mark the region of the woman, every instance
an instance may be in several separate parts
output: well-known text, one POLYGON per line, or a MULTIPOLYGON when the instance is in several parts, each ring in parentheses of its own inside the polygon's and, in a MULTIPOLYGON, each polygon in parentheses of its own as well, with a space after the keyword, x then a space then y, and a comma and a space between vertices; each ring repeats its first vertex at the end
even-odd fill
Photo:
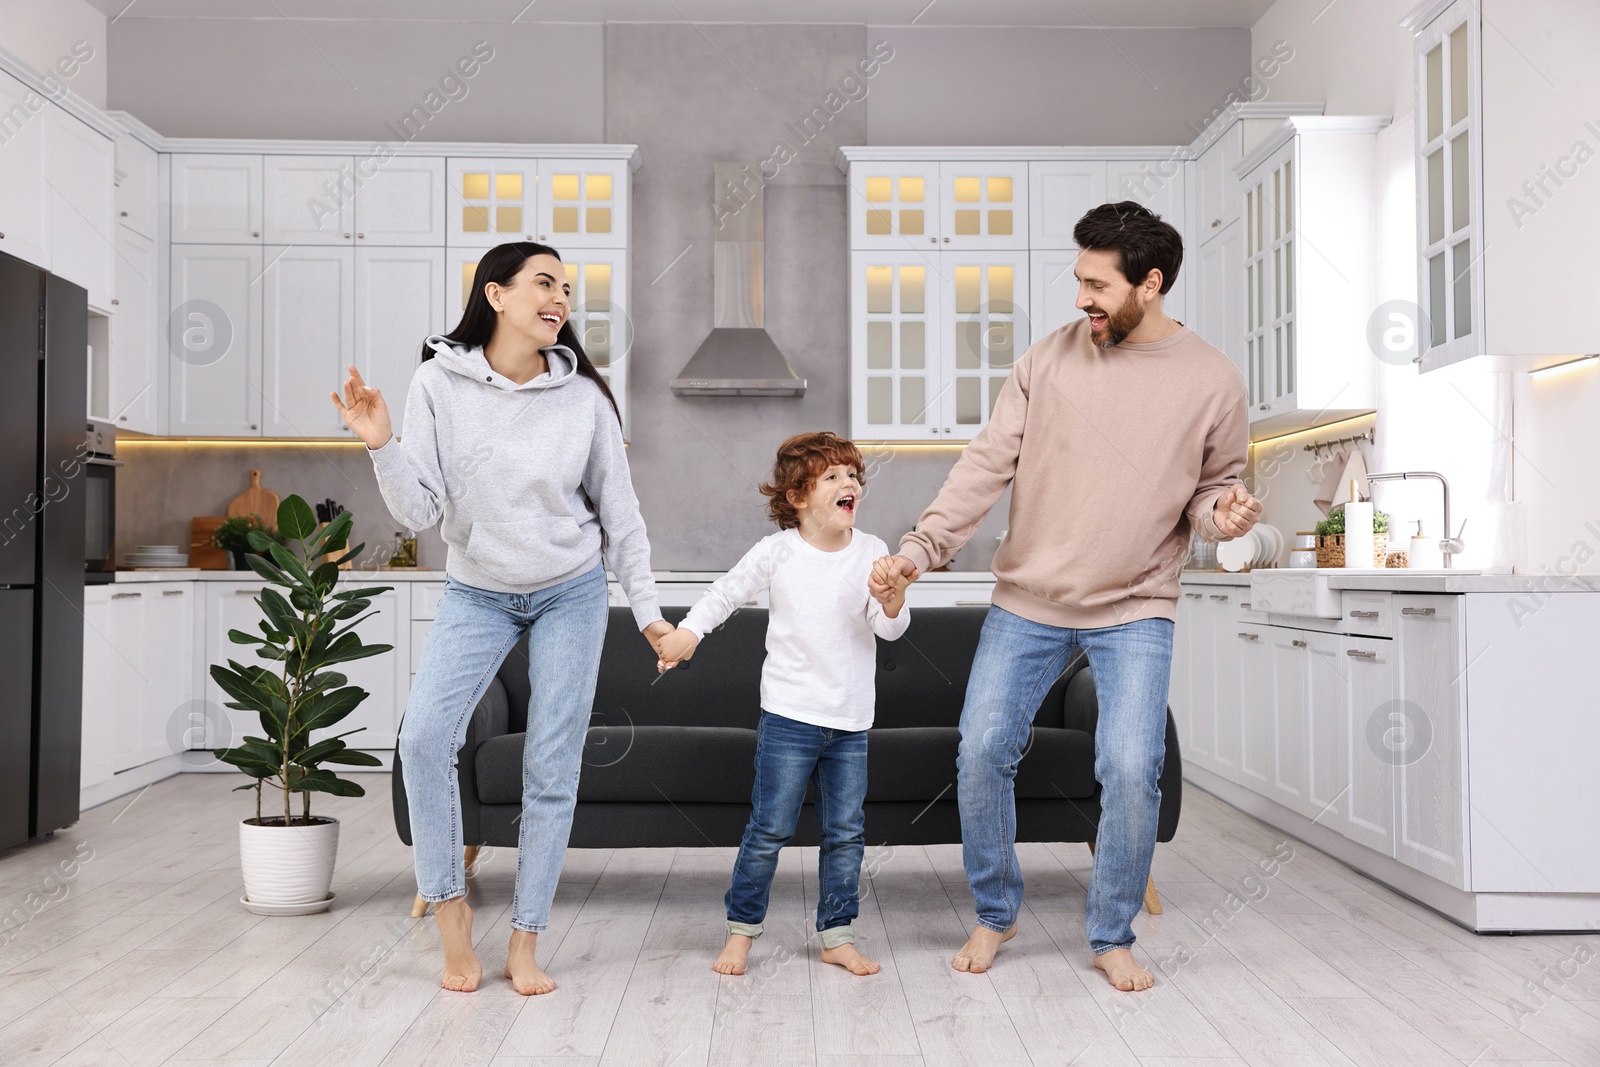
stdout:
POLYGON ((443 988, 472 992, 483 975, 471 936, 472 911, 465 900, 462 817, 456 766, 472 710, 513 644, 527 632, 531 691, 525 747, 517 874, 506 974, 520 994, 546 993, 556 985, 535 963, 536 935, 544 930, 567 844, 608 612, 604 559, 624 587, 638 625, 653 647, 673 627, 661 619, 645 530, 629 475, 615 401, 572 329, 565 269, 554 249, 530 242, 499 245, 481 259, 461 322, 450 334, 428 337, 407 399, 404 442, 393 440, 387 404, 353 367, 334 405, 370 451, 384 499, 398 522, 417 531, 439 522, 448 550, 446 588, 416 676, 400 735, 419 895, 433 903, 444 952, 443 988))

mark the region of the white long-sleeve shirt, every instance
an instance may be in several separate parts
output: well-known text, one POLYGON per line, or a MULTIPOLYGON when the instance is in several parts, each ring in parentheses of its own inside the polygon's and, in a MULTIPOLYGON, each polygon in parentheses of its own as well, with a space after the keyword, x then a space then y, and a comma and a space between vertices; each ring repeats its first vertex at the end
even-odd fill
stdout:
POLYGON ((867 589, 873 561, 890 552, 882 539, 855 529, 845 549, 829 552, 811 545, 793 528, 762 538, 731 570, 711 584, 680 625, 702 639, 763 589, 769 592, 769 609, 765 659, 760 690, 761 707, 768 712, 824 728, 854 731, 871 727, 875 709, 875 635, 891 641, 899 638, 909 626, 910 609, 903 605, 897 617, 889 618, 867 589))

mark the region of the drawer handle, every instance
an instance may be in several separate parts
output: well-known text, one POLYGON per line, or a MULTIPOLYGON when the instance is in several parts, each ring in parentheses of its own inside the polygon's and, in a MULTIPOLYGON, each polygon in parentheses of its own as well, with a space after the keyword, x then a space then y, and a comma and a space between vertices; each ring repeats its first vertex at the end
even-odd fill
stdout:
POLYGON ((1365 659, 1375 659, 1377 655, 1376 651, 1371 651, 1352 649, 1346 651, 1347 657, 1365 659))
POLYGON ((1212 594, 1209 598, 1214 601, 1225 602, 1229 600, 1228 595, 1222 595, 1212 594))
POLYGON ((1252 605, 1251 606, 1251 602, 1241 602, 1240 607, 1244 610, 1250 610, 1252 605))
POLYGON ((1380 613, 1375 610, 1370 611, 1356 610, 1352 610, 1349 614, 1350 618, 1361 619, 1374 619, 1378 618, 1380 613))
POLYGON ((1187 598, 1199 600, 1202 599, 1202 594, 1193 592, 1188 592, 1183 595, 1187 598))
POLYGON ((248 589, 238 589, 234 591, 235 595, 244 596, 255 596, 262 590, 248 589))
POLYGON ((990 601, 964 600, 958 600, 954 602, 954 606, 977 606, 986 607, 990 606, 990 601))
POLYGON ((164 590, 162 594, 164 597, 177 596, 183 596, 185 591, 180 589, 175 590, 164 590))
POLYGON ((1298 648, 1304 648, 1308 647, 1308 643, 1302 639, 1294 639, 1292 642, 1292 646, 1298 648))
POLYGON ((124 592, 122 593, 114 593, 111 597, 112 600, 133 599, 142 598, 142 592, 124 592))
POLYGON ((1259 634, 1247 632, 1240 632, 1236 635, 1242 639, 1253 641, 1259 641, 1259 634))
POLYGON ((1431 607, 1424 608, 1408 607, 1403 607, 1401 610, 1402 615, 1411 616, 1432 616, 1436 614, 1436 609, 1431 607))

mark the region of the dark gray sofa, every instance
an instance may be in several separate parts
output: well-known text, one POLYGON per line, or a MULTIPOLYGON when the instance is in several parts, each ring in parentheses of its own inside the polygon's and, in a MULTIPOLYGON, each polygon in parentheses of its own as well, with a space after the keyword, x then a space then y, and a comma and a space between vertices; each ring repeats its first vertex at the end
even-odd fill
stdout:
MULTIPOLYGON (((746 607, 705 640, 695 657, 658 680, 653 656, 626 608, 614 607, 609 620, 570 843, 579 848, 738 846, 749 811, 767 611, 746 607)), ((900 641, 877 643, 876 720, 870 735, 866 832, 868 845, 953 843, 961 840, 955 785, 958 726, 968 677, 986 607, 915 608, 912 626, 900 641)), ((1080 653, 1045 696, 1015 782, 1018 841, 1093 841, 1099 817, 1098 786, 1093 774, 1096 701, 1090 670, 1080 653)), ((458 762, 466 843, 515 848, 520 807, 522 751, 529 687, 525 640, 515 646, 475 710, 458 762)), ((1157 840, 1170 841, 1178 826, 1182 785, 1178 741, 1169 709, 1157 840)), ((402 762, 396 753, 392 777, 393 805, 399 837, 411 844, 402 762)), ((794 844, 816 844, 818 826, 807 804, 794 844)), ((686 609, 666 609, 668 621, 680 621, 686 609)))

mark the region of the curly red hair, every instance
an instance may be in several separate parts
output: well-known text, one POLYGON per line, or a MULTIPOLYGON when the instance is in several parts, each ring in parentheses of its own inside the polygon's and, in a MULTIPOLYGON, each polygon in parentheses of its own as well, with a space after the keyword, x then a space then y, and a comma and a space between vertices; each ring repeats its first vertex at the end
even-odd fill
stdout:
POLYGON ((760 491, 769 498, 768 511, 771 518, 780 528, 787 529, 800 526, 798 511, 789 499, 791 494, 805 495, 814 487, 819 477, 832 465, 854 466, 861 484, 865 485, 864 462, 861 454, 853 443, 829 431, 798 433, 784 441, 779 447, 770 482, 760 486, 760 491))

